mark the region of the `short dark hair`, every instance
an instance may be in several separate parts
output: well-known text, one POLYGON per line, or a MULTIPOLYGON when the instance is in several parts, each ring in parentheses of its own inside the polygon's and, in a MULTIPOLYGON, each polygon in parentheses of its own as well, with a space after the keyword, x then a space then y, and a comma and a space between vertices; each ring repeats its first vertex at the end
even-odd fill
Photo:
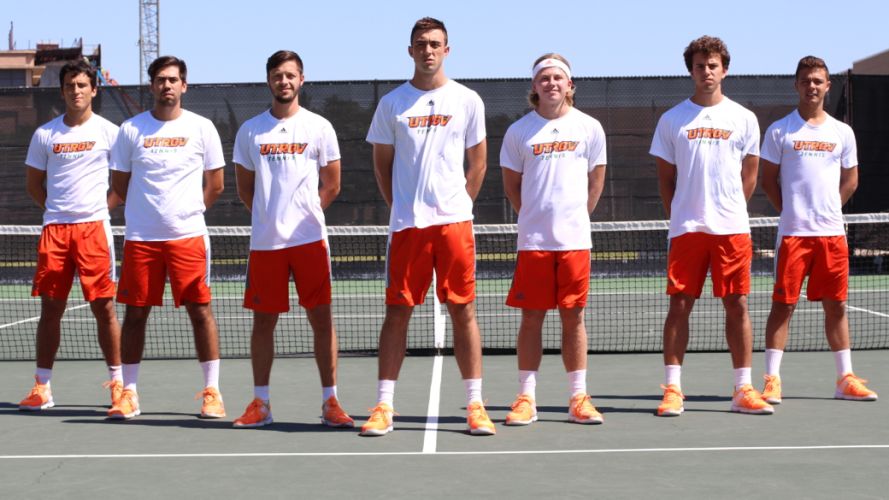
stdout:
POLYGON ((437 19, 430 17, 425 17, 418 20, 412 28, 410 36, 410 43, 413 44, 414 38, 417 32, 437 29, 443 31, 445 44, 446 46, 448 43, 448 35, 447 30, 443 22, 437 19))
POLYGON ((692 61, 694 54, 698 53, 707 55, 718 54, 721 58, 722 64, 725 69, 729 69, 730 59, 730 55, 726 45, 722 40, 716 37, 706 36, 701 37, 692 41, 686 48, 683 54, 686 66, 690 73, 692 70, 692 61))
POLYGON ((95 89, 97 86, 97 73, 96 68, 81 58, 80 60, 68 62, 60 69, 59 78, 60 86, 64 86, 65 78, 69 73, 75 75, 84 74, 89 78, 91 88, 95 89))
POLYGON ((149 65, 148 72, 151 81, 153 81, 158 72, 163 69, 170 66, 177 66, 179 70, 181 81, 187 81, 187 67, 185 61, 174 56, 166 55, 157 58, 149 65))
POLYGON ((266 73, 267 75, 274 69, 286 62, 290 61, 294 61, 299 69, 300 73, 304 73, 303 62, 299 55, 293 51, 285 50, 279 50, 269 57, 266 64, 266 73))
POLYGON ((795 75, 795 79, 798 79, 801 72, 810 69, 823 69, 829 78, 830 74, 824 59, 809 55, 802 58, 798 63, 795 75))

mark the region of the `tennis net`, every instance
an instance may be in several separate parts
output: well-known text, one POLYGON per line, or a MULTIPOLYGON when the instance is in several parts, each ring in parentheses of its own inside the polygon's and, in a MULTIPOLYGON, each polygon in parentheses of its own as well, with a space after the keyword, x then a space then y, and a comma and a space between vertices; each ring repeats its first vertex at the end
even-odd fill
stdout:
MULTIPOLYGON (((592 223, 592 273, 586 319, 590 352, 656 352, 662 349, 662 328, 669 302, 665 292, 667 221, 592 223)), ((387 227, 329 227, 329 236, 334 282, 333 313, 342 353, 374 354, 385 311, 384 298, 387 227)), ((848 312, 854 349, 889 349, 889 214, 861 214, 846 216, 851 269, 848 312)), ((0 226, 0 360, 33 359, 35 332, 40 313, 40 300, 30 296, 40 226, 0 226)), ((475 227, 477 252, 477 310, 484 348, 487 353, 514 352, 521 311, 503 305, 515 264, 516 229, 515 225, 480 225, 475 227)), ((211 227, 213 307, 219 326, 223 357, 248 357, 252 315, 242 304, 250 230, 245 227, 211 227)), ((749 307, 756 350, 764 349, 764 325, 770 308, 777 218, 755 218, 751 220, 754 245, 753 276, 749 307)), ((184 309, 174 309, 168 293, 163 307, 153 308, 149 320, 145 354, 147 358, 194 358, 191 328, 184 309)), ((75 283, 63 321, 59 359, 101 359, 92 316, 75 283)), ((452 331, 446 312, 429 293, 426 303, 416 308, 410 326, 408 350, 419 355, 452 348, 452 331)), ((708 283, 692 314, 689 351, 726 351, 722 303, 713 297, 708 283)), ((298 355, 313 352, 312 334, 291 284, 291 311, 281 315, 276 332, 276 351, 280 355, 298 355)), ((820 303, 801 300, 793 317, 788 350, 827 350, 820 303)), ((557 312, 549 312, 544 325, 544 347, 548 352, 560 349, 560 325, 557 312)), ((122 254, 123 228, 113 228, 118 262, 122 254)), ((123 307, 118 305, 118 316, 123 319, 123 307)))

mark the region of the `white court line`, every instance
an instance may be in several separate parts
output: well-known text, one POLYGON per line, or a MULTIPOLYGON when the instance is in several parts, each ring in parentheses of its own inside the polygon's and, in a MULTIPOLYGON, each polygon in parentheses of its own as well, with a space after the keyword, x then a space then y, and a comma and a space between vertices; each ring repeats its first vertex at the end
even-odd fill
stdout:
MULTIPOLYGON (((880 317, 889 318, 889 314, 882 313, 864 308, 849 305, 847 301, 847 309, 874 315, 880 317)), ((800 294, 802 299, 803 298, 809 299, 805 294, 800 294)))
POLYGON ((437 442, 437 435, 439 419, 441 378, 443 359, 441 353, 434 356, 429 399, 426 425, 425 429, 422 453, 427 454, 436 452, 437 442))
MULTIPOLYGON (((9 323, 0 325, 0 330, 10 327, 25 323, 39 320, 41 316, 36 316, 9 323)), ((85 307, 89 305, 88 303, 80 305, 66 308, 66 312, 78 309, 85 307)))
POLYGON ((879 317, 889 318, 889 314, 882 313, 875 311, 863 308, 861 308, 853 306, 847 304, 847 308, 851 310, 868 313, 879 317))
POLYGON ((0 460, 53 459, 115 459, 190 458, 264 458, 287 457, 368 457, 437 455, 441 456, 536 455, 616 454, 641 453, 676 453, 721 452, 772 451, 805 451, 889 449, 889 444, 870 444, 868 445, 836 445, 716 447, 643 448, 609 449, 551 450, 475 451, 451 451, 428 453, 420 451, 400 452, 292 452, 270 453, 180 453, 138 454, 75 454, 35 455, 0 455, 0 460))

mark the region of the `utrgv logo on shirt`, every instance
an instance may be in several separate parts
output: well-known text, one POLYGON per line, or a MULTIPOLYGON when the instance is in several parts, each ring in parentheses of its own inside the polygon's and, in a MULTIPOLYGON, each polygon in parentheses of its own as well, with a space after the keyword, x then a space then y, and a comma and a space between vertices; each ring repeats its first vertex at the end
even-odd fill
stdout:
POLYGON ((794 150, 801 151, 833 152, 836 146, 836 143, 832 143, 819 141, 793 141, 794 150))
POLYGON ((188 137, 146 137, 143 142, 143 148, 170 148, 185 147, 189 140, 188 137))
POLYGON ((94 141, 84 141, 86 142, 70 143, 63 143, 53 144, 53 153, 56 154, 83 152, 92 150, 96 142, 94 141))
POLYGON ((408 124, 409 128, 413 128, 435 126, 446 126, 452 118, 452 115, 443 115, 436 114, 432 115, 408 117, 408 124))
POLYGON ((556 153, 576 150, 578 143, 577 141, 553 141, 555 142, 550 142, 532 145, 534 155, 537 156, 544 154, 556 153))
POLYGON ((303 154, 307 147, 308 143, 271 143, 269 144, 260 144, 260 155, 265 156, 269 155, 288 154, 303 154))
POLYGON ((687 136, 688 140, 707 139, 728 140, 734 132, 730 130, 702 127, 699 128, 691 129, 687 130, 687 136))

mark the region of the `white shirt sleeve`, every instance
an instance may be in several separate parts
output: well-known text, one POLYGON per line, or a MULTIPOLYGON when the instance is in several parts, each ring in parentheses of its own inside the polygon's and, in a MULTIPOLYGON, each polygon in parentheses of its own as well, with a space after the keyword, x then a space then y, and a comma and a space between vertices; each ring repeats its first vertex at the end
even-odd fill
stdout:
POLYGON ((841 167, 848 169, 858 166, 857 149, 856 140, 852 129, 848 126, 843 126, 841 127, 843 139, 843 152, 841 160, 841 167))
POLYGON ((480 97, 473 91, 471 99, 467 100, 467 119, 465 137, 465 147, 468 149, 481 143, 486 138, 485 117, 484 104, 480 97))
POLYGON ((376 109, 370 126, 366 140, 368 143, 394 145, 395 143, 395 118, 389 110, 389 102, 386 100, 381 100, 376 109))
POLYGON ((136 130, 127 124, 124 124, 121 128, 111 150, 111 160, 110 169, 123 172, 131 172, 132 167, 131 163, 132 157, 133 146, 137 138, 130 137, 132 134, 136 134, 136 130))
POLYGON ((500 156, 500 166, 520 173, 523 172, 524 163, 522 156, 520 134, 517 133, 515 127, 510 127, 505 134, 501 147, 500 156))
POLYGON ((225 166, 224 156, 220 137, 215 127, 211 121, 207 120, 202 128, 202 138, 204 150, 203 152, 204 170, 214 170, 225 166))
POLYGON ((47 148, 45 142, 46 130, 41 128, 36 130, 32 136, 26 157, 25 164, 39 170, 46 171, 48 160, 47 148))
POLYGON ((606 136, 600 122, 596 121, 589 139, 589 160, 588 171, 590 172, 594 170, 597 165, 604 165, 607 163, 606 146, 606 136))
POLYGON ((760 154, 760 131, 758 121, 756 117, 752 112, 748 112, 747 117, 747 135, 744 146, 742 150, 742 158, 748 155, 759 156, 760 154))
POLYGON ((339 160, 341 157, 335 131, 329 122, 326 120, 320 130, 319 159, 319 167, 325 167, 331 162, 339 160))
POLYGON ((111 158, 111 154, 112 148, 116 141, 119 134, 119 127, 109 122, 105 128, 106 139, 109 146, 107 159, 110 166, 111 158))
POLYGON ((255 167, 253 160, 250 154, 251 136, 246 123, 239 128, 237 133, 233 149, 233 163, 239 164, 247 170, 254 171, 255 167))
POLYGON ((782 133, 781 121, 772 124, 768 129, 763 140, 761 152, 761 158, 773 164, 780 165, 783 153, 781 141, 782 133))
POLYGON ((654 134, 649 154, 658 157, 671 164, 676 165, 675 152, 675 144, 674 144, 672 127, 665 115, 660 117, 654 134))

